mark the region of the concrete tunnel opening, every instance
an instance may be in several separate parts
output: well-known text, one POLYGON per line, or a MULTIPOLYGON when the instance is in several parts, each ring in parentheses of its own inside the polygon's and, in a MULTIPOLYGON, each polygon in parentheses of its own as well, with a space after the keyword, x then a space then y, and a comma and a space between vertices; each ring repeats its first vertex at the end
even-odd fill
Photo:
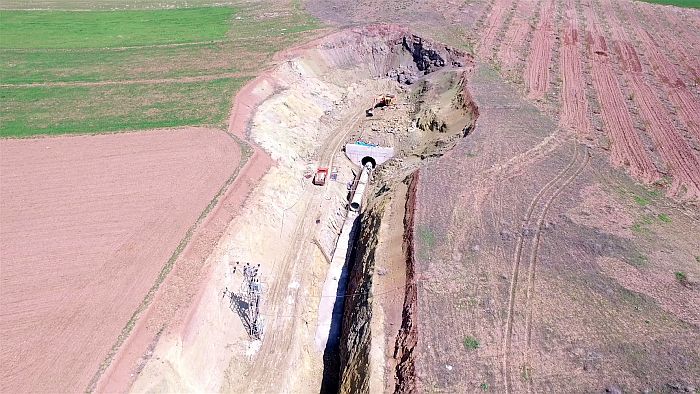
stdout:
POLYGON ((362 166, 365 167, 369 164, 371 167, 371 169, 375 168, 377 164, 376 160, 372 157, 371 156, 367 156, 363 158, 362 157, 361 162, 362 166))

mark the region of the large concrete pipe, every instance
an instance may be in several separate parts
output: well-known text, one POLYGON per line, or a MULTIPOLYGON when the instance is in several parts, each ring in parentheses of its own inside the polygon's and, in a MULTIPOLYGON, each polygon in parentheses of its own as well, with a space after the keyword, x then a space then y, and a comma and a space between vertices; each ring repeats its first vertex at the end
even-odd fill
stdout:
POLYGON ((362 172, 356 186, 355 191, 352 198, 349 209, 352 211, 357 212, 360 210, 363 196, 369 179, 369 172, 371 171, 371 167, 366 166, 362 168, 362 172))

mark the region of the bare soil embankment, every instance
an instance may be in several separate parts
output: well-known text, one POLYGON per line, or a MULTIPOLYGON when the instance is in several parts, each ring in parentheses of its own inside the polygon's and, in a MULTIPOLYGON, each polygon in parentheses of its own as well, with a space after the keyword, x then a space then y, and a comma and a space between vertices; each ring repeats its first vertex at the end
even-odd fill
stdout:
MULTIPOLYGON (((397 147, 398 156, 380 167, 375 173, 366 208, 361 217, 361 230, 353 252, 346 300, 340 351, 340 392, 353 392, 410 390, 415 388, 413 354, 416 337, 413 312, 416 300, 416 285, 413 268, 413 215, 418 169, 447 153, 472 131, 479 113, 467 87, 472 64, 470 60, 464 66, 456 69, 435 67, 419 78, 399 76, 399 81, 410 86, 410 93, 406 98, 410 111, 385 113, 370 122, 370 130, 363 132, 375 141, 383 139, 380 131, 402 129, 396 124, 403 121, 415 128, 416 134, 400 134, 393 146, 397 147), (403 117, 398 120, 393 114, 403 117)), ((437 48, 428 55, 413 56, 417 59, 432 56, 439 59, 454 50, 423 39, 423 48, 437 48)), ((394 78, 396 73, 390 72, 388 76, 394 78)))
MULTIPOLYGON (((202 219, 172 263, 172 269, 157 290, 139 311, 138 320, 134 322, 134 328, 118 342, 93 377, 90 389, 114 392, 129 390, 145 367, 152 359, 157 345, 162 339, 167 340, 182 333, 189 337, 188 326, 194 309, 202 297, 202 287, 213 274, 209 257, 217 252, 217 244, 236 215, 240 214, 242 206, 255 186, 271 166, 271 158, 255 144, 243 143, 245 163, 231 174, 208 207, 209 211, 202 219)), ((243 141, 248 141, 247 131, 253 114, 258 105, 273 92, 263 89, 255 90, 266 77, 262 75, 241 89, 235 98, 229 121, 228 133, 243 141)))

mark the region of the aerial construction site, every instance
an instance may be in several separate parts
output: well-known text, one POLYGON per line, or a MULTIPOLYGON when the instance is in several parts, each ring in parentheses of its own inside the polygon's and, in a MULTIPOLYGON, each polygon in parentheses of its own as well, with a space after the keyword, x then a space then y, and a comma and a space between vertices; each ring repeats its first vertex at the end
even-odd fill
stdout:
POLYGON ((208 2, 40 0, 30 6, 11 0, 0 6, 5 43, 0 43, 0 89, 7 104, 0 115, 0 392, 464 393, 607 392, 697 393, 700 388, 700 162, 700 10, 679 0, 662 5, 630 0, 344 1, 333 0, 208 2))

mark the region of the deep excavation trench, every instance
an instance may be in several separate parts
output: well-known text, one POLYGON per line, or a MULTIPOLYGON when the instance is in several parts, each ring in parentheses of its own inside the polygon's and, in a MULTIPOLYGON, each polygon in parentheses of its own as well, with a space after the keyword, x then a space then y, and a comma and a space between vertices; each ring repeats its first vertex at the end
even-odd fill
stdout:
MULTIPOLYGON (((422 167, 446 153, 471 132, 478 116, 478 110, 466 86, 473 62, 469 55, 407 33, 401 39, 401 49, 411 55, 412 64, 403 64, 381 76, 399 83, 399 92, 404 93, 406 108, 403 121, 408 123, 407 133, 389 131, 398 155, 378 168, 373 175, 370 189, 365 195, 364 208, 360 216, 360 228, 349 258, 349 276, 345 298, 341 337, 335 358, 326 359, 322 392, 362 393, 371 392, 415 392, 414 348, 417 336, 416 323, 417 284, 413 261, 414 215, 417 182, 422 167)), ((359 137, 374 142, 385 143, 385 134, 399 123, 391 117, 392 109, 388 108, 375 113, 359 137)))
POLYGON ((231 224, 212 258, 212 278, 185 326, 185 334, 164 335, 152 353, 151 361, 134 379, 132 391, 218 391, 242 393, 270 392, 282 387, 289 392, 357 392, 409 391, 413 386, 413 347, 415 340, 415 281, 412 263, 414 187, 421 167, 452 149, 458 141, 472 131, 478 113, 466 85, 474 63, 470 55, 420 37, 396 26, 372 26, 340 31, 279 55, 279 65, 252 81, 243 98, 255 108, 246 129, 246 137, 268 153, 275 164, 258 183, 245 208, 231 224), (358 239, 341 246, 350 248, 347 289, 334 297, 321 296, 325 284, 336 280, 330 267, 347 214, 347 186, 357 169, 341 151, 342 145, 359 140, 394 148, 394 158, 376 167, 363 198, 358 239), (220 294, 238 284, 230 275, 236 261, 259 263, 266 283, 261 310, 265 333, 263 341, 251 341, 237 313, 220 294), (337 168, 337 175, 320 188, 304 176, 319 167, 337 168), (339 308, 338 298, 346 301, 342 313, 321 321, 328 302, 339 308), (365 110, 385 94, 394 97, 389 105, 374 107, 373 116, 366 116, 365 110))

